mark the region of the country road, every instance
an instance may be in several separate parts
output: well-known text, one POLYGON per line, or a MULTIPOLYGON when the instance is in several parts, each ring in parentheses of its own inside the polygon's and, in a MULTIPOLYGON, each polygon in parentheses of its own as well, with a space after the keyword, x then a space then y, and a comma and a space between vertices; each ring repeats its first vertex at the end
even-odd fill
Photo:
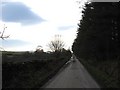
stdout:
POLYGON ((100 88, 99 86, 95 81, 86 70, 83 66, 78 60, 79 59, 75 59, 75 62, 70 62, 70 64, 66 67, 58 72, 59 73, 55 76, 45 84, 42 88, 100 88))

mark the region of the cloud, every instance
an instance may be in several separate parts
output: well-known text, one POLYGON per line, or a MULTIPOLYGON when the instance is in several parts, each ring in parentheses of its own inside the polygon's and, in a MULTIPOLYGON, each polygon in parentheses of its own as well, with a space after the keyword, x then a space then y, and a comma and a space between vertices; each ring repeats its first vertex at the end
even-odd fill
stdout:
POLYGON ((60 30, 67 30, 75 27, 77 26, 62 26, 57 28, 60 30))
MULTIPOLYGON (((3 16, 8 18, 8 14, 9 15, 11 15, 11 11, 13 14, 15 11, 21 16, 19 21, 19 18, 14 20, 14 21, 12 20, 3 19, 4 21, 6 20, 6 22, 4 22, 8 28, 7 29, 5 32, 6 35, 10 35, 10 38, 8 39, 15 39, 19 41, 20 39, 20 42, 17 45, 16 42, 3 43, 6 47, 3 48, 6 50, 12 50, 16 51, 23 50, 35 50, 38 45, 41 45, 45 51, 49 50, 49 47, 46 46, 54 37, 55 34, 60 34, 66 44, 66 48, 71 47, 72 44, 76 36, 77 24, 78 23, 81 16, 79 6, 81 6, 76 3, 76 0, 31 0, 33 1, 27 0, 2 0, 8 2, 3 4, 2 5, 2 9, 4 9, 4 13, 6 8, 7 8, 6 14, 2 14, 6 16, 3 16), (35 21, 30 18, 29 17, 30 13, 28 16, 25 16, 26 14, 28 11, 38 18, 42 17, 42 18, 46 20, 45 22, 39 23, 31 25, 25 26, 21 26, 21 24, 27 24, 26 21, 30 22, 29 21, 27 18, 28 18, 31 20, 30 23, 35 21), (21 7, 23 8, 24 6, 24 9, 22 9, 22 12, 18 11, 21 7), (25 41, 30 42, 30 44, 25 43, 25 41), (13 9, 15 10, 10 9, 11 7, 16 9, 13 9), (23 13, 24 11, 25 15, 23 13), (20 5, 15 5, 18 4, 20 5), (23 45, 22 42, 23 40, 23 45), (25 18, 23 17, 27 17, 25 18), (12 23, 10 22, 12 21, 12 23), (7 12, 8 11, 10 12, 7 12)), ((10 18, 18 18, 16 17, 9 17, 10 18)), ((14 14, 13 16, 15 16, 14 14)), ((37 20, 36 18, 35 20, 37 20)))
POLYGON ((20 40, 9 39, 7 40, 3 40, 2 42, 2 46, 4 47, 8 47, 6 48, 10 47, 14 47, 23 46, 30 44, 29 42, 24 41, 20 40))
MULTIPOLYGON (((39 16, 33 12, 32 13, 31 9, 24 4, 20 2, 2 2, 2 21, 6 22, 10 22, 21 23, 23 25, 27 25, 39 23, 45 21, 44 19, 43 19, 39 16)), ((1 16, 0 18, 1 20, 1 16)))

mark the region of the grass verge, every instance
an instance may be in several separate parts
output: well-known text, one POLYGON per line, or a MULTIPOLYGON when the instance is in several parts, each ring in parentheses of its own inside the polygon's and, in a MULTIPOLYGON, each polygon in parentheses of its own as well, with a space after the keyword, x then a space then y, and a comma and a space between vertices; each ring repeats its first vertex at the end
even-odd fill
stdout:
MULTIPOLYGON (((109 75, 105 72, 101 70, 96 66, 90 64, 86 61, 82 59, 79 59, 80 61, 85 67, 91 75, 96 81, 97 83, 98 81, 98 85, 99 84, 101 88, 120 88, 118 84, 119 81, 116 79, 117 76, 118 77, 117 73, 116 76, 116 77, 114 75, 114 77, 109 75)), ((102 64, 100 63, 98 62, 98 64, 102 64)), ((103 67, 105 66, 100 66, 103 67)), ((110 68, 109 66, 108 68, 110 68)))

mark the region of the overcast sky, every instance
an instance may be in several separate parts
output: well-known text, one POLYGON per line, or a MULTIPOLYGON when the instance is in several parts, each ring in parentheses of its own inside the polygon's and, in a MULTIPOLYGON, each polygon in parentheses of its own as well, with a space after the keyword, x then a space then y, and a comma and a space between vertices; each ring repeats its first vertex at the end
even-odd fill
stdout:
POLYGON ((61 39, 65 42, 66 46, 65 47, 66 49, 70 48, 73 42, 76 37, 77 25, 78 24, 81 17, 81 10, 79 7, 83 5, 83 1, 84 3, 87 0, 82 0, 82 2, 79 4, 76 2, 81 0, 79 0, 2 0, 0 7, 2 7, 2 15, 0 15, 0 24, 2 27, 0 27, 1 30, 3 27, 4 23, 7 27, 7 28, 5 32, 5 35, 10 35, 10 38, 6 39, 7 40, 2 41, 2 46, 3 46, 5 50, 14 51, 31 51, 35 50, 38 45, 40 45, 43 47, 44 51, 48 51, 49 49, 47 46, 47 44, 55 37, 53 36, 57 34, 61 35, 61 39))

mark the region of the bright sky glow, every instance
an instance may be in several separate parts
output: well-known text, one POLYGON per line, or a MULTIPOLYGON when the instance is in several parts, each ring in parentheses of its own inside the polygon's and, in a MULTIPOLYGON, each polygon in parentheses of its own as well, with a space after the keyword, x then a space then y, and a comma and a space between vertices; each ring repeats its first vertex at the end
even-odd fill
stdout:
POLYGON ((79 7, 83 5, 86 0, 81 0, 81 3, 79 4, 76 2, 80 0, 32 0, 34 1, 26 0, 3 0, 0 6, 1 8, 2 6, 2 21, 0 16, 0 23, 2 27, 0 29, 2 29, 4 24, 8 27, 7 28, 5 32, 5 35, 10 35, 10 38, 7 39, 1 42, 5 50, 12 51, 31 51, 35 50, 38 45, 40 45, 43 47, 44 51, 48 51, 49 49, 47 46, 47 44, 55 37, 53 36, 57 34, 61 35, 62 40, 64 41, 66 45, 65 47, 66 49, 70 48, 73 42, 76 37, 77 25, 78 24, 81 17, 81 10, 79 7))

